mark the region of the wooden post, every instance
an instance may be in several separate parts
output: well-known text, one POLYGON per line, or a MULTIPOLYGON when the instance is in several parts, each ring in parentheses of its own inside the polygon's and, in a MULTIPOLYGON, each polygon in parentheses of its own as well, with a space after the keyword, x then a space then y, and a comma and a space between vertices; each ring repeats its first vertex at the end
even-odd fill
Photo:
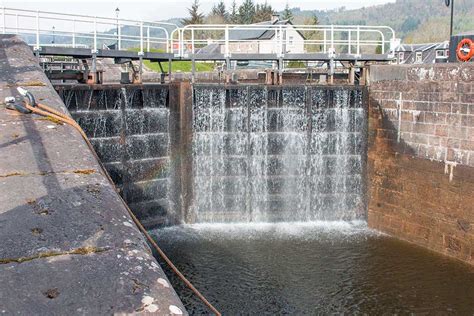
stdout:
POLYGON ((171 169, 173 182, 171 185, 172 199, 176 212, 174 215, 177 223, 183 222, 190 223, 195 222, 194 215, 190 213, 190 208, 193 196, 192 186, 193 182, 192 171, 192 97, 193 93, 192 86, 189 81, 182 81, 178 82, 172 82, 169 86, 170 129, 171 155, 171 169))
POLYGON ((350 66, 349 79, 349 84, 354 84, 355 82, 355 67, 352 63, 350 66))

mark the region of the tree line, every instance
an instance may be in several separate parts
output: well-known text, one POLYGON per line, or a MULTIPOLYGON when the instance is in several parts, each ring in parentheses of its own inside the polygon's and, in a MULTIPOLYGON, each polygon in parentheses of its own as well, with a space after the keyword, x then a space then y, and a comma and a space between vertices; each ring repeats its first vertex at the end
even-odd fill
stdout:
MULTIPOLYGON (((190 8, 188 8, 189 16, 181 21, 183 25, 196 24, 249 24, 272 20, 272 15, 277 13, 270 4, 266 2, 262 4, 257 4, 252 0, 245 0, 238 6, 235 0, 232 1, 230 8, 227 8, 223 0, 221 0, 212 7, 211 11, 207 14, 202 13, 200 10, 199 0, 194 0, 190 8)), ((293 14, 287 2, 285 9, 281 15, 281 19, 292 21, 293 19, 293 14)))

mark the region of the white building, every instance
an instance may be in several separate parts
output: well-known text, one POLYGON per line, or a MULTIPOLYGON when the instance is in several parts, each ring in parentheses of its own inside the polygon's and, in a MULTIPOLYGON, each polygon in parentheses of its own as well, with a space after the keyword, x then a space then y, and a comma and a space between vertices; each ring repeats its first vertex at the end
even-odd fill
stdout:
MULTIPOLYGON (((244 53, 267 54, 275 54, 280 52, 281 46, 283 53, 305 53, 304 42, 304 37, 302 33, 295 29, 289 20, 280 20, 278 15, 274 15, 271 21, 267 21, 248 25, 251 28, 239 28, 236 26, 229 30, 229 53, 244 53), (280 33, 277 26, 284 25, 282 34, 283 38, 282 44, 280 47, 280 33), (262 29, 250 29, 254 26, 262 29), (271 29, 265 26, 273 26, 271 29)), ((225 54, 225 43, 221 40, 218 44, 211 44, 197 51, 198 54, 203 53, 218 53, 225 54)))

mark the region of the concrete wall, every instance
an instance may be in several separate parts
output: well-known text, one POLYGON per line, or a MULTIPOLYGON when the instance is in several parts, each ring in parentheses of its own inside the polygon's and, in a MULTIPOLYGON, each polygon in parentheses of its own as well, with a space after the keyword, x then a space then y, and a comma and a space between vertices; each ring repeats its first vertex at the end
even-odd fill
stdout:
MULTIPOLYGON (((135 225, 115 190, 103 174, 99 165, 79 133, 72 127, 32 114, 25 115, 5 108, 5 104, 0 104, 0 283, 0 312, 6 315, 59 315, 82 314, 89 315, 146 313, 154 310, 158 314, 167 315, 171 313, 170 305, 175 305, 185 313, 183 306, 151 252, 144 238, 135 225)), ((24 42, 12 35, 0 35, 0 101, 8 96, 17 95, 16 88, 20 86, 32 92, 39 101, 68 115, 67 109, 44 74, 30 48, 24 42)))
POLYGON ((369 118, 369 176, 370 182, 369 225, 395 236, 474 264, 474 65, 448 64, 425 66, 371 66, 369 118))

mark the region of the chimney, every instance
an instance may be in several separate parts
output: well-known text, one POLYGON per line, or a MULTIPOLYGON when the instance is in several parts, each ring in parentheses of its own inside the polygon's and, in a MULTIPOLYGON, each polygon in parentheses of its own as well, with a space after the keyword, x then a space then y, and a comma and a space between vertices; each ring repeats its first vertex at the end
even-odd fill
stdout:
POLYGON ((272 14, 272 17, 271 22, 274 23, 278 21, 279 21, 280 17, 280 15, 276 13, 272 14))

